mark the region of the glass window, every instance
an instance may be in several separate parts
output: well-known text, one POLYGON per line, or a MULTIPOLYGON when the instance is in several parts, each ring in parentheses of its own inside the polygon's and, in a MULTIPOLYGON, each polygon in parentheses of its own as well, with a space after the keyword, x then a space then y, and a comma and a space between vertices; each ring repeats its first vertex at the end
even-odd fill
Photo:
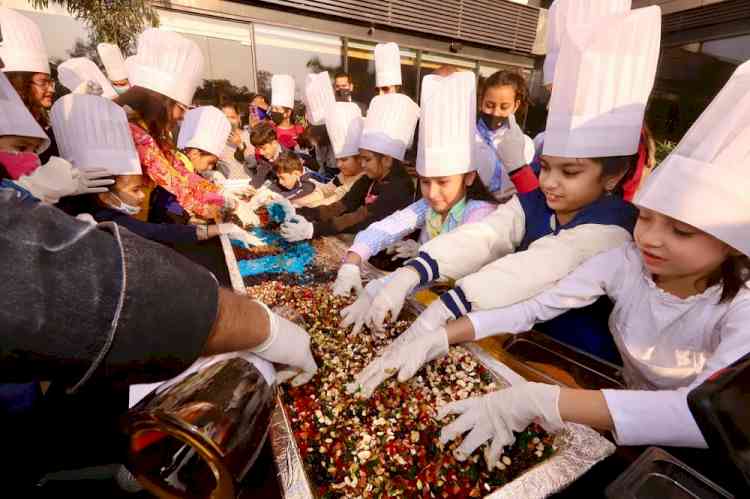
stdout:
POLYGON ((740 64, 750 59, 750 35, 746 35, 727 39, 707 41, 702 44, 702 52, 713 56, 724 61, 740 64))
POLYGON ((462 70, 475 71, 476 64, 474 60, 460 58, 427 52, 423 52, 421 60, 421 73, 422 77, 433 72, 442 66, 452 66, 462 70))
POLYGON ((226 103, 234 103, 244 110, 249 102, 250 95, 254 88, 254 82, 252 76, 252 54, 250 25, 246 23, 219 20, 193 15, 164 11, 160 11, 161 28, 177 32, 196 42, 203 54, 205 64, 203 85, 197 90, 194 101, 198 105, 213 105, 220 106, 226 103))
MULTIPOLYGON (((370 42, 349 40, 348 45, 348 68, 354 82, 354 100, 368 105, 370 101, 376 94, 375 77, 374 49, 376 44, 370 42)), ((402 80, 402 92, 417 101, 417 81, 418 77, 417 58, 417 51, 400 47, 402 80)))
POLYGON ((343 45, 341 38, 336 36, 326 35, 259 24, 254 25, 258 85, 259 91, 271 98, 271 79, 274 74, 288 74, 295 79, 296 89, 296 99, 301 101, 301 93, 307 74, 328 71, 332 79, 336 72, 343 69, 342 57, 343 45))

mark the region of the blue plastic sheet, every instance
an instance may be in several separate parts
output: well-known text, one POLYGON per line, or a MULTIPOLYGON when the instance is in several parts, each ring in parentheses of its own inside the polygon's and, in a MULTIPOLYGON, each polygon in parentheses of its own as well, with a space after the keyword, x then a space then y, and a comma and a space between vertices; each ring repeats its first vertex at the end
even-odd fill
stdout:
MULTIPOLYGON (((271 255, 249 260, 238 260, 238 266, 242 277, 254 276, 262 274, 276 274, 283 273, 301 275, 313 261, 315 254, 315 250, 309 242, 290 243, 277 234, 263 229, 255 228, 248 231, 267 244, 280 247, 283 252, 277 255, 271 255)), ((233 244, 241 247, 242 243, 238 241, 232 241, 233 244)))

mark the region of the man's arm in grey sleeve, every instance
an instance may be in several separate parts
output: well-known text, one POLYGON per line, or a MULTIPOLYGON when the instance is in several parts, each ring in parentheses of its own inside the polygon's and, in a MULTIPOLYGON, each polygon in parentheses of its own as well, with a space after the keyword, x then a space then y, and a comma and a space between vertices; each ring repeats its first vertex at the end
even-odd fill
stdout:
POLYGON ((218 286, 212 274, 163 246, 146 240, 114 226, 101 229, 76 220, 51 206, 22 204, 0 190, 0 296, 4 297, 0 311, 0 381, 21 381, 34 378, 61 381, 74 388, 94 376, 105 376, 128 382, 140 382, 167 378, 189 366, 202 351, 216 319, 218 303, 218 286))

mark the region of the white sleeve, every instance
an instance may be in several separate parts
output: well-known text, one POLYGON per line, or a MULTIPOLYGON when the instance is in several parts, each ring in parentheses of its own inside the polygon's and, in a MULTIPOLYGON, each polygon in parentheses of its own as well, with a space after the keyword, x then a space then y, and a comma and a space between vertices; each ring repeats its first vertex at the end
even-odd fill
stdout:
POLYGON ((538 322, 543 322, 552 319, 573 308, 582 308, 593 303, 600 297, 606 294, 608 290, 616 287, 618 282, 622 280, 621 271, 624 267, 624 247, 619 247, 591 258, 554 286, 531 299, 506 307, 469 313, 468 316, 474 327, 476 339, 480 339, 500 333, 511 333, 516 334, 530 330, 538 322))
POLYGON ((620 246, 631 240, 630 232, 620 227, 591 224, 586 224, 562 231, 556 235, 548 235, 532 243, 527 250, 510 254, 485 266, 479 271, 465 277, 456 283, 471 306, 471 310, 481 310, 493 308, 504 307, 535 296, 572 272, 590 258, 598 254, 620 246))
POLYGON ((437 268, 439 276, 455 280, 478 270, 489 262, 513 252, 523 239, 525 231, 525 214, 518 198, 514 197, 479 222, 462 225, 448 233, 442 234, 423 245, 421 250, 437 268))
POLYGON ((720 342, 713 354, 708 360, 703 371, 689 386, 675 390, 663 391, 602 390, 615 425, 615 438, 620 445, 658 445, 688 447, 707 447, 705 440, 690 411, 687 402, 688 393, 718 371, 730 365, 750 351, 750 299, 745 299, 734 305, 721 325, 720 342))

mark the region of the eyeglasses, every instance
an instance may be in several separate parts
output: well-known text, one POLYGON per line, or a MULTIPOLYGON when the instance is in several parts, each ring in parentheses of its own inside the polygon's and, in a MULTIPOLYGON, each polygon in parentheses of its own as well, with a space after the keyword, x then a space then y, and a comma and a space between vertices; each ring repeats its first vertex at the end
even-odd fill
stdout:
POLYGON ((36 86, 40 88, 48 88, 52 90, 54 90, 56 86, 56 84, 54 80, 50 79, 46 79, 44 80, 40 80, 36 81, 32 80, 31 83, 36 86))

